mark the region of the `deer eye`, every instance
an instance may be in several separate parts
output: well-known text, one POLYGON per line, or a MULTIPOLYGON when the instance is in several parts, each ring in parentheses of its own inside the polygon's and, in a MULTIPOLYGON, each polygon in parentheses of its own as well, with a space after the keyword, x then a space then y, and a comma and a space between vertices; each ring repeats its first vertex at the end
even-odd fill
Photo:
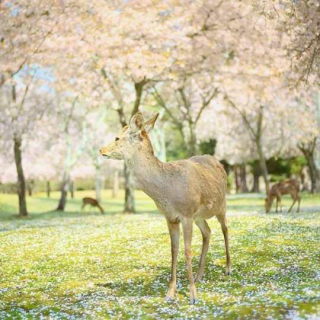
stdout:
POLYGON ((115 141, 121 140, 117 137, 116 136, 115 141))

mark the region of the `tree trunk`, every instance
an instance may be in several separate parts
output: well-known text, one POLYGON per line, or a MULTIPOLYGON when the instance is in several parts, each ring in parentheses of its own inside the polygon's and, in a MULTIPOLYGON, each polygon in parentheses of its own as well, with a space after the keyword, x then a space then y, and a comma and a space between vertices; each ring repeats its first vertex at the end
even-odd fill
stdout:
POLYGON ((74 183, 72 180, 70 183, 70 189, 69 187, 70 191, 70 194, 72 199, 74 199, 74 183))
POLYGON ((114 172, 113 189, 112 197, 115 198, 116 198, 118 193, 119 187, 119 172, 117 168, 114 172))
POLYGON ((51 181, 47 181, 46 186, 47 198, 50 198, 51 189, 50 182, 51 181))
POLYGON ((305 150, 302 150, 304 155, 305 155, 307 161, 309 172, 311 183, 311 192, 314 193, 319 193, 320 191, 320 172, 317 168, 315 162, 313 152, 308 152, 310 151, 303 149, 305 150))
POLYGON ((61 195, 58 206, 56 210, 59 211, 64 211, 65 209, 66 204, 67 200, 67 195, 69 187, 70 179, 68 175, 68 174, 65 173, 63 177, 63 179, 61 185, 61 195))
POLYGON ((261 172, 260 165, 258 161, 254 161, 251 165, 252 169, 253 179, 253 186, 251 190, 251 192, 256 193, 260 193, 260 186, 259 179, 260 181, 261 172))
POLYGON ((236 193, 238 193, 240 189, 239 179, 238 174, 238 166, 236 164, 233 166, 234 174, 234 178, 236 193))
POLYGON ((33 189, 32 181, 28 181, 27 184, 27 185, 28 194, 31 198, 33 189))
POLYGON ((260 187, 259 183, 260 173, 256 171, 254 171, 253 174, 253 187, 251 191, 252 192, 256 193, 260 193, 260 187))
POLYGON ((264 179, 266 190, 267 195, 269 191, 269 187, 268 172, 266 162, 263 152, 262 147, 259 140, 257 141, 256 142, 259 158, 260 167, 262 174, 262 175, 264 179))
POLYGON ((306 176, 304 172, 303 173, 304 167, 302 167, 300 171, 300 178, 302 191, 306 191, 308 190, 306 180, 306 176))
POLYGON ((240 167, 240 176, 239 174, 240 182, 240 192, 243 193, 248 193, 247 179, 246 170, 246 165, 244 164, 243 163, 240 167))
POLYGON ((26 186, 24 174, 22 164, 22 159, 21 144, 22 142, 20 138, 15 138, 14 141, 14 151, 15 161, 17 173, 18 178, 17 187, 19 202, 19 215, 22 216, 27 216, 28 214, 26 200, 26 186))
POLYGON ((127 213, 135 213, 135 209, 134 192, 134 188, 132 178, 129 170, 127 166, 125 164, 124 166, 125 186, 125 205, 124 212, 127 213))
POLYGON ((188 145, 188 156, 190 157, 194 156, 198 154, 198 148, 197 141, 194 129, 192 123, 189 123, 190 137, 190 139, 187 145, 188 145))

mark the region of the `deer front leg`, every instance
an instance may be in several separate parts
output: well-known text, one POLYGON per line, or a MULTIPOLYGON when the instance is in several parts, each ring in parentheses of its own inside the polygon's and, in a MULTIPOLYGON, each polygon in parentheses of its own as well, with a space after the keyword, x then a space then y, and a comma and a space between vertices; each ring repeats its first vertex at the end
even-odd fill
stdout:
POLYGON ((184 241, 185 249, 185 254, 187 266, 189 282, 190 292, 190 300, 191 304, 195 304, 197 300, 197 294, 196 287, 194 281, 192 269, 192 256, 191 247, 192 239, 193 219, 191 218, 186 218, 182 220, 182 224, 184 241))
POLYGON ((297 197, 291 194, 291 196, 293 200, 293 202, 288 212, 289 213, 290 213, 293 207, 297 200, 297 197))
POLYGON ((218 220, 220 223, 224 238, 225 242, 226 260, 226 275, 230 275, 232 271, 231 268, 231 262, 229 250, 229 239, 227 223, 226 218, 225 216, 217 216, 218 220))
POLYGON ((202 279, 204 273, 205 263, 207 252, 208 251, 211 234, 211 232, 210 228, 205 220, 201 220, 199 221, 195 221, 196 224, 199 228, 202 234, 203 240, 202 251, 200 260, 199 265, 199 269, 195 282, 200 282, 202 279))
POLYGON ((301 198, 302 197, 298 196, 298 207, 297 212, 300 212, 300 206, 301 198))
POLYGON ((177 265, 177 261, 179 249, 180 224, 179 222, 175 223, 171 223, 171 222, 167 220, 167 223, 170 235, 171 241, 172 266, 171 269, 171 277, 168 290, 166 296, 166 301, 170 301, 174 299, 175 294, 176 290, 176 279, 177 265))

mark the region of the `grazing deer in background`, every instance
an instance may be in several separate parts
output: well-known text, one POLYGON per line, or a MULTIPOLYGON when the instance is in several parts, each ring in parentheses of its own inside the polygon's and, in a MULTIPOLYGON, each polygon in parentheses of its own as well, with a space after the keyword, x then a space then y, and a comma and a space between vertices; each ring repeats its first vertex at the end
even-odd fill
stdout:
POLYGON ((278 212, 278 205, 280 202, 280 212, 282 212, 281 197, 281 196, 286 194, 290 194, 293 200, 293 202, 288 212, 291 212, 291 210, 297 200, 298 202, 298 207, 297 212, 301 211, 300 210, 300 204, 301 198, 299 194, 300 185, 298 181, 293 179, 291 180, 282 181, 280 182, 275 184, 270 190, 265 201, 265 206, 267 214, 270 210, 272 206, 273 201, 276 197, 277 202, 276 203, 276 212, 278 212))
POLYGON ((104 210, 97 200, 93 198, 89 197, 84 197, 86 198, 83 198, 82 202, 83 202, 82 206, 82 210, 84 210, 85 206, 88 204, 92 206, 93 207, 98 207, 100 209, 101 213, 104 213, 104 210))
POLYGON ((141 189, 153 199, 158 209, 166 218, 171 240, 172 265, 171 278, 165 300, 169 301, 174 298, 176 290, 176 282, 177 260, 179 248, 180 223, 182 226, 190 290, 190 302, 195 304, 197 296, 195 281, 200 281, 203 277, 206 257, 209 245, 211 231, 206 220, 215 216, 220 222, 224 237, 226 253, 226 273, 231 274, 231 264, 229 252, 229 243, 226 216, 226 203, 227 175, 222 165, 212 156, 207 155, 201 156, 195 156, 188 159, 166 163, 162 162, 155 157, 148 134, 153 128, 159 114, 145 122, 141 113, 137 113, 131 118, 129 126, 125 127, 116 138, 114 142, 100 150, 101 155, 110 159, 124 160, 132 173, 137 187, 141 189), (198 226, 202 234, 203 242, 198 274, 194 282, 192 269, 191 242, 192 242, 193 222, 198 226))

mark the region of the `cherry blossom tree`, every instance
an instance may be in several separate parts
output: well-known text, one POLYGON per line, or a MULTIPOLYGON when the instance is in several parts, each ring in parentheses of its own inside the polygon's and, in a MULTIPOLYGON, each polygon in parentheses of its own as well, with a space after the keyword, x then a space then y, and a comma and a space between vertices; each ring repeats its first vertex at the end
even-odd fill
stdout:
MULTIPOLYGON (((35 64, 39 61, 38 58, 41 54, 42 58, 52 53, 47 51, 50 47, 45 48, 44 44, 57 30, 56 28, 60 17, 62 13, 62 7, 60 1, 43 1, 39 2, 34 0, 23 0, 17 1, 5 0, 0 2, 0 86, 11 79, 27 66, 35 64)), ((41 59, 42 66, 45 59, 41 59)))
POLYGON ((320 50, 320 38, 319 34, 320 12, 319 1, 293 1, 287 0, 283 1, 275 0, 271 1, 264 1, 260 2, 256 1, 255 8, 265 22, 265 24, 275 24, 275 30, 283 35, 285 39, 282 44, 283 48, 286 52, 287 59, 291 62, 291 71, 288 75, 288 79, 295 85, 301 82, 316 81, 319 85, 320 50))
MULTIPOLYGON (((56 55, 52 58, 52 62, 59 60, 55 68, 57 76, 57 84, 64 89, 81 90, 81 94, 88 96, 92 89, 86 83, 95 83, 95 92, 107 86, 113 96, 120 123, 122 127, 126 126, 130 117, 138 111, 143 97, 144 88, 149 81, 159 77, 172 61, 169 52, 170 42, 181 33, 178 28, 174 28, 170 19, 164 14, 167 7, 158 1, 152 1, 140 3, 135 1, 126 3, 120 1, 110 2, 97 0, 90 3, 82 1, 80 6, 78 1, 69 1, 64 3, 64 18, 71 22, 67 24, 60 20, 57 26, 58 30, 63 30, 64 37, 57 37, 53 36, 47 44, 54 39, 58 45, 55 51, 56 55), (133 99, 124 98, 124 94, 130 86, 130 95, 133 99), (70 39, 74 40, 74 46, 70 47, 70 39), (74 81, 71 85, 70 79, 74 81)), ((133 193, 128 170, 126 170, 126 192, 125 211, 134 212, 133 193)))
POLYGON ((189 157, 198 154, 198 143, 196 127, 203 113, 210 105, 213 99, 218 93, 217 87, 213 84, 213 80, 210 74, 199 74, 192 77, 185 78, 169 83, 162 84, 159 91, 155 86, 153 89, 153 95, 158 105, 162 107, 166 112, 173 124, 180 133, 189 157))
POLYGON ((26 137, 32 135, 41 122, 42 117, 54 108, 54 100, 50 93, 46 88, 44 84, 46 77, 42 77, 38 72, 38 68, 27 68, 18 74, 16 79, 9 83, 2 85, 1 90, 1 94, 0 107, 2 116, 0 122, 1 139, 13 148, 18 180, 19 213, 22 217, 28 215, 25 195, 26 189, 25 175, 23 168, 22 151, 26 137))
POLYGON ((53 134, 55 138, 52 144, 51 148, 55 150, 57 167, 57 171, 60 177, 61 185, 60 189, 61 195, 57 209, 59 211, 64 211, 67 200, 68 191, 71 183, 70 176, 71 170, 75 167, 85 151, 87 140, 87 123, 85 119, 87 111, 86 108, 78 98, 79 97, 69 94, 60 94, 57 104, 55 121, 56 125, 56 130, 53 134))

